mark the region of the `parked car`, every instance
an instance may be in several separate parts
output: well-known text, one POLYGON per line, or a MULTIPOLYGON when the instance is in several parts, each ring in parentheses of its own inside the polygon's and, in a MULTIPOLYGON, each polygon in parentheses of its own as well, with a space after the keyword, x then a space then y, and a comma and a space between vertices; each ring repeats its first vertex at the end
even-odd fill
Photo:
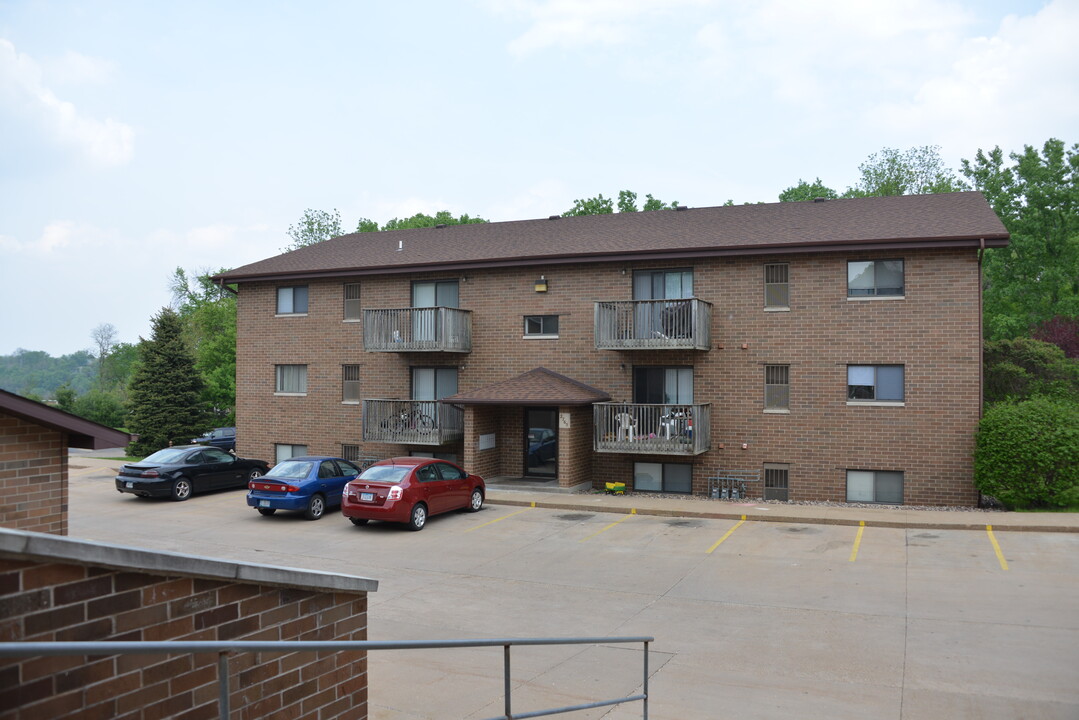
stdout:
POLYGON ((116 489, 122 493, 130 493, 144 497, 170 497, 174 500, 181 501, 188 499, 192 493, 218 489, 246 487, 249 481, 267 472, 269 465, 262 460, 239 458, 216 447, 193 445, 166 448, 158 451, 138 462, 123 465, 115 479, 116 489))
POLYGON ((340 506, 342 493, 347 482, 360 474, 360 468, 351 462, 338 457, 302 456, 283 461, 274 466, 268 473, 248 483, 247 504, 265 516, 273 515, 277 510, 302 511, 308 520, 318 520, 328 509, 340 506))
POLYGON ((215 428, 210 432, 197 438, 193 438, 191 442, 195 444, 210 445, 228 451, 234 451, 236 440, 236 427, 221 427, 215 428))
POLYGON ((485 496, 485 483, 481 477, 468 473, 456 465, 444 460, 419 457, 397 457, 378 462, 365 469, 361 475, 347 484, 342 500, 342 512, 354 525, 364 525, 370 520, 380 520, 407 524, 411 530, 422 530, 430 516, 459 509, 475 512, 481 509, 485 496))

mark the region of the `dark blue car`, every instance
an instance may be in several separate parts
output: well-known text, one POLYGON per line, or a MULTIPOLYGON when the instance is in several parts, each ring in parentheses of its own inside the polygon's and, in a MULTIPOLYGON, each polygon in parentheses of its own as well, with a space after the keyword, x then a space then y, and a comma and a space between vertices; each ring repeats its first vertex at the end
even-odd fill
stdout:
POLYGON ((277 510, 302 511, 308 520, 317 520, 330 508, 340 507, 343 487, 347 482, 360 474, 361 470, 356 464, 342 458, 321 456, 304 456, 288 459, 277 464, 264 475, 251 481, 248 486, 247 504, 265 516, 273 515, 277 510))

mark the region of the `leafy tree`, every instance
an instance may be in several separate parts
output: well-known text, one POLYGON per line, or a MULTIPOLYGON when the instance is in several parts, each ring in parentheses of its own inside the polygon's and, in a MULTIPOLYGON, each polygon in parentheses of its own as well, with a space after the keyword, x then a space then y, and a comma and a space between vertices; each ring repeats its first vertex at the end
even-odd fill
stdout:
MULTIPOLYGON (((489 222, 479 217, 474 217, 464 214, 456 218, 447 211, 438 211, 434 216, 418 213, 408 218, 401 219, 395 218, 391 219, 382 227, 382 231, 435 227, 439 225, 452 225, 479 224, 489 222)), ((361 226, 365 221, 361 220, 361 226)), ((359 228, 361 232, 366 231, 359 228)), ((366 221, 368 224, 373 221, 366 221)))
MULTIPOLYGON (((562 217, 604 214, 610 214, 615 212, 615 205, 613 200, 600 194, 593 198, 575 200, 573 208, 562 213, 562 217)), ((618 213, 629 212, 638 212, 637 204, 637 194, 628 190, 621 190, 618 195, 617 208, 618 213)), ((642 210, 647 212, 665 209, 672 209, 678 205, 677 201, 667 204, 648 193, 642 210)))
POLYGON ((839 196, 834 189, 824 186, 818 176, 813 183, 809 183, 804 180, 800 179, 796 186, 789 187, 779 194, 779 200, 782 202, 805 201, 811 201, 817 198, 837 199, 839 196))
POLYGON ((614 212, 614 207, 613 200, 600 194, 593 198, 575 200, 573 208, 562 213, 563 217, 590 215, 611 214, 614 212))
POLYGON ((338 210, 334 209, 332 213, 319 210, 306 209, 298 225, 290 225, 287 233, 294 241, 282 251, 287 252, 318 243, 343 234, 341 227, 341 219, 338 210))
POLYGON ((380 229, 377 222, 366 218, 360 218, 355 232, 376 232, 380 229))
POLYGON ((55 393, 55 400, 58 408, 66 412, 74 412, 74 408, 77 396, 74 390, 68 385, 64 384, 57 389, 55 393))
POLYGON ((986 342, 984 352, 984 398, 987 403, 1028 399, 1035 396, 1049 396, 1079 402, 1079 362, 1067 359, 1060 348, 1052 344, 1028 338, 986 342))
POLYGON ((1011 235, 1010 247, 986 250, 984 266, 985 277, 984 306, 986 336, 993 339, 1011 338, 1027 334, 1035 326, 1059 315, 1069 319, 1079 317, 1079 144, 1066 150, 1062 140, 1050 139, 1038 150, 1028 144, 1021 153, 1011 153, 1009 165, 999 146, 987 153, 979 149, 973 162, 964 160, 961 169, 975 189, 983 192, 1011 235))
POLYGON ((1069 506, 1079 501, 1079 404, 1042 398, 1035 398, 1017 403, 1002 403, 989 409, 979 424, 974 455, 975 486, 983 493, 995 498, 1010 508, 1069 506))
POLYGON ((861 177, 858 184, 844 193, 844 197, 890 196, 913 194, 929 194, 953 192, 968 189, 961 178, 957 177, 952 169, 945 167, 937 146, 914 147, 904 152, 885 147, 879 155, 873 154, 859 166, 861 177))
POLYGON ((134 366, 138 359, 138 347, 131 343, 117 343, 111 350, 106 358, 104 371, 105 387, 111 389, 122 400, 126 400, 127 387, 134 370, 134 366))
POLYGON ((26 397, 32 395, 47 398, 53 398, 57 389, 66 383, 77 394, 86 392, 93 386, 96 375, 96 363, 93 354, 82 350, 55 359, 44 351, 33 351, 18 349, 12 355, 0 356, 0 388, 26 397))
POLYGON ((139 439, 130 446, 130 453, 140 455, 149 453, 173 443, 178 444, 187 442, 205 427, 206 412, 201 397, 203 383, 195 367, 195 362, 183 338, 183 324, 178 313, 166 306, 153 318, 151 339, 140 341, 140 361, 130 384, 131 412, 128 427, 130 431, 139 435, 139 439))
POLYGON ((125 424, 127 414, 125 405, 115 393, 99 389, 93 389, 75 400, 71 413, 100 424, 115 428, 122 428, 125 424))
POLYGON ((105 365, 106 359, 110 352, 116 341, 117 329, 110 323, 103 323, 92 330, 91 337, 95 344, 98 350, 97 358, 98 376, 97 381, 99 387, 103 387, 105 382, 105 365))
POLYGON ((184 327, 183 337, 195 359, 195 365, 203 380, 202 400, 215 413, 214 421, 226 425, 235 423, 236 296, 210 279, 214 273, 206 272, 191 279, 182 268, 176 268, 171 283, 174 300, 184 327))
POLYGON ((1079 319, 1056 316, 1055 317, 1036 326, 1033 332, 1033 337, 1038 340, 1051 343, 1059 347, 1067 358, 1074 359, 1079 358, 1079 319))

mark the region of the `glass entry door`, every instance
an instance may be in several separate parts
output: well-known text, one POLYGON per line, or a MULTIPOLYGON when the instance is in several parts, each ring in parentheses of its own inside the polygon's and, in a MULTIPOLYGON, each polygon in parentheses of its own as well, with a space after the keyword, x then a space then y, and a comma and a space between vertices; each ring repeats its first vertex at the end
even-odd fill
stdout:
POLYGON ((558 415, 557 408, 525 408, 525 475, 555 478, 557 474, 558 439, 557 429, 558 415))

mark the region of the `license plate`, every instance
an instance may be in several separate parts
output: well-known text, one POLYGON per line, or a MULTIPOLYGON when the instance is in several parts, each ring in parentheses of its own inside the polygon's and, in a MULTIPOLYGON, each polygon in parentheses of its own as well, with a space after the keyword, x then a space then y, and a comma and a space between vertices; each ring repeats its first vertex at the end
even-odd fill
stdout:
POLYGON ((360 494, 360 500, 363 502, 372 502, 374 499, 374 493, 365 492, 360 494))
POLYGON ((134 485, 133 482, 126 482, 125 484, 126 488, 133 488, 134 485))
POLYGON ((262 507, 270 507, 270 501, 266 500, 260 500, 259 502, 259 506, 262 507))

